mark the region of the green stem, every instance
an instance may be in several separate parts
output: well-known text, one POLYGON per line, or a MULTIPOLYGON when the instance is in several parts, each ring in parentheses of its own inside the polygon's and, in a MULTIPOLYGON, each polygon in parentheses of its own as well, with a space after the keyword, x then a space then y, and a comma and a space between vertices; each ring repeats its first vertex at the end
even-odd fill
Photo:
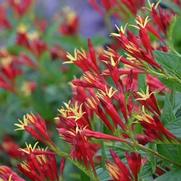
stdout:
POLYGON ((151 153, 157 157, 170 163, 175 165, 179 167, 181 167, 181 164, 169 159, 166 157, 151 149, 142 145, 137 143, 133 143, 133 145, 134 145, 142 150, 146 152, 150 152, 151 153))
POLYGON ((165 72, 159 73, 161 72, 157 72, 151 69, 149 69, 148 72, 153 75, 161 77, 165 79, 171 79, 176 81, 180 83, 181 83, 181 79, 180 79, 176 76, 175 75, 171 75, 165 72))

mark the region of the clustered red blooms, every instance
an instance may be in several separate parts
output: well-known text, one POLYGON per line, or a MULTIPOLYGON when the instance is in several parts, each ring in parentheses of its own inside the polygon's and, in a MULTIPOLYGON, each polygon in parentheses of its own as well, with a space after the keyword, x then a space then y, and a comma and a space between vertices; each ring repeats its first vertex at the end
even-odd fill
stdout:
POLYGON ((69 8, 67 6, 65 9, 64 7, 62 14, 60 15, 64 18, 63 19, 61 23, 59 28, 59 32, 64 35, 72 35, 72 36, 77 34, 78 33, 79 23, 79 19, 75 12, 69 8))
POLYGON ((41 116, 39 115, 36 116, 32 114, 29 114, 25 115, 22 121, 20 119, 18 124, 14 124, 18 127, 17 128, 16 130, 24 130, 31 134, 32 136, 33 137, 42 142, 47 143, 51 143, 51 140, 48 134, 48 132, 45 122, 41 116))
POLYGON ((10 181, 8 180, 17 181, 24 181, 24 179, 23 179, 14 172, 13 170, 6 166, 0 166, 0 179, 2 179, 4 181, 10 181))
MULTIPOLYGON (((177 141, 177 137, 165 128, 161 120, 161 111, 157 102, 156 94, 163 94, 170 91, 157 78, 152 76, 149 71, 151 69, 161 71, 162 67, 158 64, 154 55, 154 50, 169 51, 169 48, 166 43, 166 33, 169 25, 175 14, 173 11, 163 9, 159 4, 149 3, 149 8, 142 8, 146 1, 140 0, 136 1, 130 0, 128 1, 120 0, 130 11, 135 17, 136 23, 133 25, 127 25, 123 27, 117 27, 117 32, 111 34, 117 41, 116 49, 108 47, 106 50, 96 51, 89 39, 88 42, 88 51, 82 50, 75 50, 73 55, 68 52, 66 63, 72 63, 79 67, 83 73, 82 77, 72 80, 73 95, 71 100, 58 110, 60 114, 55 118, 58 132, 61 138, 70 145, 70 159, 83 163, 88 170, 92 170, 96 177, 96 169, 98 157, 97 153, 101 148, 100 139, 105 141, 112 141, 130 145, 130 141, 134 139, 136 143, 143 145, 157 141, 177 141), (105 127, 106 133, 101 132, 93 126, 93 118, 96 114, 99 120, 105 127), (145 83, 147 87, 145 91, 139 91, 138 80, 140 75, 145 75, 146 78, 145 83), (135 33, 128 28, 131 27, 136 28, 137 32, 135 33), (151 41, 150 34, 156 38, 155 42, 151 41), (137 126, 141 126, 141 131, 137 132, 137 126), (121 55, 118 50, 123 50, 121 55), (137 15, 139 10, 141 15, 137 15)), ((18 130, 23 130, 29 133, 32 137, 50 147, 51 151, 46 150, 28 145, 26 149, 19 149, 22 153, 23 160, 18 166, 19 171, 24 175, 29 178, 36 181, 42 181, 47 180, 56 181, 59 179, 57 165, 55 155, 58 154, 56 147, 49 136, 45 121, 40 115, 28 114, 16 125, 18 130)), ((142 167, 148 160, 134 149, 125 153, 127 164, 123 162, 115 151, 109 150, 113 160, 106 160, 106 167, 112 180, 117 181, 138 181, 139 173, 142 167)), ((30 49, 38 56, 46 47, 41 41, 37 42, 27 39, 27 34, 21 28, 19 32, 17 42, 30 49)), ((14 181, 23 180, 8 167, 0 166, 0 178, 14 181)), ((2 69, 2 71, 7 78, 5 82, 1 84, 3 88, 10 90, 13 79, 19 73, 2 69)), ((113 0, 106 1, 102 0, 101 4, 107 11, 117 5, 119 1, 113 0)), ((65 161, 68 157, 65 154, 60 165, 60 174, 62 177, 65 161)), ((73 31, 66 26, 65 29, 59 29, 66 34, 73 31)), ((99 11, 99 6, 95 0, 90 1, 95 8, 99 11)), ((28 64, 32 65, 27 59, 26 55, 23 55, 28 64)), ((175 1, 178 5, 181 1, 175 1)), ((11 66, 12 59, 8 65, 11 66)), ((7 145, 5 147, 8 153, 7 145)))
POLYGON ((27 148, 21 150, 24 154, 24 158, 23 162, 18 165, 18 168, 24 175, 33 180, 42 181, 49 180, 54 181, 58 181, 58 172, 57 168, 55 155, 53 152, 39 148, 36 148, 37 144, 36 144, 32 147, 31 145, 27 145, 27 148))
POLYGON ((138 153, 134 152, 125 154, 127 162, 128 162, 128 167, 129 165, 130 171, 127 167, 120 159, 118 155, 113 151, 111 150, 110 152, 113 159, 114 163, 108 162, 106 165, 107 168, 110 174, 115 181, 130 181, 134 180, 137 181, 138 179, 138 174, 141 168, 142 164, 144 164, 144 160, 141 159, 141 155, 138 153))
POLYGON ((105 9, 105 11, 109 11, 116 8, 122 13, 124 14, 128 14, 127 13, 124 8, 124 6, 128 8, 130 12, 134 15, 136 15, 139 9, 144 6, 144 5, 146 1, 144 0, 135 0, 137 1, 131 0, 102 0, 100 1, 101 5, 100 6, 97 0, 89 0, 89 3, 101 14, 103 14, 103 9, 105 9))
MULTIPOLYGON (((55 44, 50 46, 43 38, 45 34, 48 27, 48 21, 34 18, 31 26, 24 22, 19 20, 28 14, 30 9, 34 6, 34 0, 8 0, 8 1, 0 5, 0 31, 4 32, 6 31, 11 32, 15 32, 15 36, 13 41, 14 45, 20 47, 24 51, 19 51, 15 53, 7 48, 3 47, 0 50, 0 88, 4 89, 15 94, 19 91, 23 92, 23 94, 27 96, 31 94, 36 88, 36 83, 32 80, 25 80, 21 86, 17 85, 17 79, 22 76, 26 74, 26 69, 38 72, 40 64, 39 60, 43 54, 48 53, 53 61, 59 59, 66 60, 66 51, 59 44, 55 44), (8 15, 9 11, 13 11, 12 12, 15 23, 12 23, 8 15), (25 50, 28 53, 24 53, 25 50)), ((56 29, 58 35, 69 36, 78 34, 79 20, 77 16, 73 10, 67 9, 66 11, 62 10, 65 21, 58 23, 61 25, 56 29)))

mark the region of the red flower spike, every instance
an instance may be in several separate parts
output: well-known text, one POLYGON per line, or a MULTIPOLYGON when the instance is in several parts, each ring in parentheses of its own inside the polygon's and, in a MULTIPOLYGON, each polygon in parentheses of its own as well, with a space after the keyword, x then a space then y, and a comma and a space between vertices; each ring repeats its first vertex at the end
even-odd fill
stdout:
POLYGON ((25 154, 24 159, 24 161, 18 165, 19 170, 26 176, 30 179, 37 181, 44 181, 48 180, 53 181, 57 181, 59 180, 58 176, 58 172, 56 160, 55 155, 54 153, 40 148, 36 148, 37 144, 37 142, 34 146, 28 145, 27 144, 27 148, 20 150, 25 154))
POLYGON ((137 101, 138 101, 144 106, 151 112, 153 113, 157 113, 159 115, 161 114, 158 106, 157 103, 156 99, 154 95, 154 92, 150 92, 149 88, 148 86, 145 94, 142 90, 142 92, 137 92, 135 95, 137 101))
POLYGON ((146 135, 142 134, 138 134, 137 136, 136 134, 136 138, 139 144, 146 145, 148 143, 153 141, 152 138, 151 138, 146 135))
POLYGON ((85 136, 88 137, 97 139, 101 139, 105 140, 114 141, 125 142, 127 141, 123 139, 118 137, 106 134, 100 132, 92 131, 87 129, 83 129, 83 131, 82 131, 85 136))
POLYGON ((169 92, 169 89, 161 82, 160 81, 160 80, 148 74, 146 78, 147 85, 148 85, 151 92, 161 92, 159 93, 169 92))
POLYGON ((0 166, 0 180, 7 181, 26 181, 24 179, 19 176, 12 170, 8 167, 6 166, 0 166))
MULTIPOLYGON (((134 67, 141 67, 141 69, 144 69, 144 62, 145 62, 156 68, 160 68, 160 65, 155 61, 153 55, 152 57, 152 53, 146 51, 147 48, 151 51, 151 49, 150 47, 148 48, 149 45, 148 44, 149 40, 147 36, 147 40, 142 40, 144 41, 144 45, 142 42, 143 45, 139 44, 141 43, 141 39, 142 38, 138 37, 132 33, 129 32, 129 30, 126 34, 126 26, 124 27, 121 26, 119 29, 117 26, 118 33, 112 33, 111 35, 117 38, 119 42, 122 49, 126 51, 126 54, 130 60, 133 60, 135 65, 134 67), (148 47, 143 48, 145 46, 147 46, 148 47), (136 63, 135 61, 136 59, 136 63)), ((140 23, 139 21, 137 22, 138 26, 132 25, 130 25, 139 29, 142 27, 146 26, 147 20, 145 21, 140 23)), ((125 61, 124 58, 123 60, 125 61)), ((145 35, 146 37, 146 34, 145 35)))
POLYGON ((19 123, 16 123, 15 126, 17 126, 16 130, 24 130, 26 131, 32 136, 36 139, 44 143, 49 143, 53 144, 48 134, 48 131, 46 126, 45 121, 40 115, 28 114, 27 114, 23 117, 23 121, 19 120, 19 123))
POLYGON ((167 30, 170 24, 173 17, 174 17, 174 13, 168 10, 169 9, 165 10, 157 5, 159 5, 158 3, 154 4, 155 3, 151 4, 151 14, 154 22, 154 24, 155 22, 158 27, 161 32, 162 30, 162 32, 165 36, 167 32, 167 30))
POLYGON ((0 59, 1 57, 0 64, 0 87, 12 92, 15 92, 15 82, 17 77, 22 74, 21 66, 18 66, 18 62, 16 58, 16 57, 13 56, 9 54, 6 50, 2 50, 0 53, 0 59))
POLYGON ((138 16, 136 20, 137 25, 139 29, 139 35, 141 40, 143 44, 143 45, 147 51, 147 52, 152 53, 152 50, 150 38, 147 31, 147 28, 146 28, 149 21, 149 17, 148 16, 144 19, 139 16, 138 16))
POLYGON ((145 4, 145 0, 122 0, 122 2, 130 11, 133 15, 136 15, 138 10, 145 4))
POLYGON ((88 139, 84 134, 83 131, 86 128, 90 129, 89 128, 89 122, 84 118, 84 114, 85 114, 82 110, 82 105, 79 105, 77 101, 73 104, 71 103, 65 104, 66 109, 63 108, 59 109, 60 115, 60 116, 55 119, 59 120, 58 130, 59 134, 63 137, 65 141, 71 144, 71 156, 74 160, 75 159, 84 163, 87 168, 91 167, 94 171, 95 172, 93 159, 100 145, 91 143, 88 139))
POLYGON ((163 141, 164 141, 165 138, 171 141, 176 139, 176 136, 172 134, 169 130, 167 130, 157 116, 151 117, 153 116, 151 116, 145 112, 144 108, 143 107, 143 112, 139 115, 136 116, 136 117, 140 122, 143 128, 144 128, 144 132, 149 139, 147 140, 151 142, 157 139, 163 141))
POLYGON ((60 176, 63 176, 64 169, 65 167, 66 159, 64 158, 62 158, 60 162, 60 176))
POLYGON ((142 164, 141 155, 138 153, 133 152, 131 153, 126 153, 126 157, 130 171, 128 168, 120 159, 116 153, 112 150, 110 150, 111 155, 114 161, 114 163, 108 162, 106 166, 108 170, 114 181, 131 181, 133 180, 138 181, 138 174, 141 168, 142 164))
POLYGON ((131 153, 126 153, 126 158, 130 169, 134 177, 135 181, 138 181, 138 174, 141 168, 141 155, 139 153, 133 152, 131 153))
POLYGON ((112 103, 112 100, 111 99, 117 90, 113 90, 112 86, 109 90, 109 88, 105 88, 105 91, 99 91, 99 93, 97 94, 100 100, 100 101, 106 112, 111 118, 115 125, 115 126, 119 125, 124 131, 126 127, 125 126, 123 121, 120 117, 117 111, 112 103))
POLYGON ((88 108, 94 111, 97 115, 103 122, 111 131, 115 131, 114 130, 113 126, 112 126, 103 110, 99 105, 100 103, 99 99, 95 96, 93 97, 93 96, 86 99, 86 104, 88 108))
POLYGON ((24 16, 28 11, 33 2, 33 0, 8 0, 10 5, 15 13, 19 16, 18 17, 24 16))
POLYGON ((0 29, 4 28, 7 29, 11 29, 12 27, 12 26, 9 20, 8 19, 5 7, 2 5, 0 7, 0 29))
POLYGON ((112 157, 114 161, 114 164, 108 162, 106 166, 110 175, 111 175, 114 181, 131 181, 131 175, 128 168, 126 166, 120 159, 117 154, 113 151, 111 150, 110 152, 112 157))
POLYGON ((100 6, 102 6, 105 10, 106 12, 109 11, 114 8, 117 7, 120 9, 123 14, 127 14, 126 10, 125 12, 125 7, 122 7, 125 6, 126 6, 129 11, 134 15, 136 15, 138 10, 144 5, 145 1, 146 0, 122 0, 119 2, 115 0, 101 0, 101 5, 98 4, 97 0, 89 0, 89 2, 96 11, 102 15, 103 13, 103 11, 100 6), (123 6, 122 5, 123 3, 123 6))
POLYGON ((63 47, 61 47, 61 46, 57 44, 58 45, 53 46, 50 51, 51 52, 51 56, 53 60, 59 59, 65 61, 67 60, 67 54, 63 47))
POLYGON ((2 151, 9 155, 11 158, 17 158, 15 159, 21 158, 22 155, 20 151, 19 152, 19 147, 11 137, 7 135, 7 137, 6 135, 3 139, 2 145, 1 143, 0 149, 2 149, 2 151))
POLYGON ((181 7, 181 1, 179 0, 174 0, 174 3, 181 7))
POLYGON ((59 31, 62 34, 68 36, 76 35, 78 33, 79 27, 79 18, 74 11, 69 8, 64 8, 62 13, 62 17, 64 18, 63 22, 60 24, 59 31))
POLYGON ((30 57, 23 53, 20 53, 20 56, 18 57, 18 61, 22 64, 33 69, 36 69, 38 66, 38 64, 30 58, 30 57))
POLYGON ((59 128, 58 129, 59 134, 66 140, 64 141, 66 141, 72 145, 71 150, 71 156, 72 158, 83 162, 87 168, 91 167, 94 171, 95 173, 95 169, 93 159, 96 153, 99 148, 99 146, 98 144, 94 144, 89 141, 85 135, 83 129, 77 127, 77 126, 73 128, 75 129, 59 128))
POLYGON ((92 61, 95 66, 95 70, 96 68, 98 72, 99 69, 97 65, 96 57, 95 50, 90 39, 88 39, 89 55, 91 60, 89 61, 92 61))
POLYGON ((84 73, 81 79, 76 79, 72 81, 73 85, 82 87, 87 88, 95 88, 105 91, 106 83, 103 77, 98 74, 97 74, 87 71, 88 72, 84 73))
POLYGON ((79 67, 83 72, 91 71, 97 73, 99 73, 99 69, 96 64, 93 50, 93 46, 92 48, 89 41, 89 46, 90 50, 89 54, 84 50, 83 49, 79 50, 75 49, 74 51, 74 55, 72 55, 69 53, 67 53, 67 55, 68 61, 63 62, 66 64, 68 64, 73 63, 79 67))

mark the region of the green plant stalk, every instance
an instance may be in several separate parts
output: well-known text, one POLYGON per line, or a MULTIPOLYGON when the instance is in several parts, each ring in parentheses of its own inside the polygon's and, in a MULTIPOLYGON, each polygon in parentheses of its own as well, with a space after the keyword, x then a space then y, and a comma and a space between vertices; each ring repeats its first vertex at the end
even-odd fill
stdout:
POLYGON ((177 51, 174 46, 173 41, 173 37, 172 39, 173 35, 173 30, 176 23, 177 17, 174 17, 173 23, 171 25, 168 32, 168 43, 172 51, 180 57, 181 57, 181 54, 178 52, 177 51))
POLYGON ((151 75, 159 76, 165 79, 171 79, 176 81, 180 83, 181 83, 181 78, 180 80, 177 76, 173 75, 175 76, 165 73, 167 72, 163 72, 161 73, 157 72, 152 69, 148 68, 148 73, 153 74, 151 75))
POLYGON ((133 145, 142 150, 146 152, 150 152, 151 153, 157 157, 170 163, 176 165, 176 166, 181 167, 181 164, 169 159, 166 157, 162 155, 157 152, 156 152, 153 150, 140 144, 136 143, 130 143, 133 145))

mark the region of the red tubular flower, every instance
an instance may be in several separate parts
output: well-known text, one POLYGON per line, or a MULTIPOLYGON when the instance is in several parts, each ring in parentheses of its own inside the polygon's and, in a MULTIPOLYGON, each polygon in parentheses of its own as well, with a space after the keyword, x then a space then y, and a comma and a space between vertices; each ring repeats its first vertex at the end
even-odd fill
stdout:
POLYGON ((83 129, 82 131, 85 136, 89 138, 93 138, 106 140, 113 141, 125 142, 127 141, 123 139, 118 137, 106 134, 99 132, 94 131, 87 129, 83 129))
POLYGON ((64 169, 65 167, 66 159, 64 158, 62 158, 60 164, 60 176, 63 176, 64 169))
POLYGON ((88 72, 84 73, 81 79, 76 79, 72 81, 73 85, 82 87, 87 88, 95 88, 105 91, 106 83, 103 77, 98 74, 97 74, 90 72, 86 71, 88 72))
POLYGON ((112 0, 101 0, 100 6, 99 3, 98 4, 97 0, 89 0, 89 2, 94 9, 102 15, 103 14, 103 10, 101 9, 101 5, 106 11, 106 12, 111 10, 112 9, 116 7, 118 7, 122 13, 127 14, 123 6, 126 6, 129 11, 134 15, 136 15, 138 10, 145 4, 145 0, 118 0, 120 1, 112 0))
POLYGON ((26 181, 24 179, 19 176, 12 170, 8 167, 6 166, 0 166, 0 180, 7 181, 26 181))
POLYGON ((0 52, 0 59, 1 57, 0 64, 0 87, 12 92, 16 91, 15 90, 15 81, 18 76, 22 74, 21 68, 22 67, 18 66, 18 62, 15 58, 15 57, 11 55, 5 50, 4 50, 0 52))
POLYGON ((76 35, 78 33, 79 25, 79 19, 75 12, 69 8, 64 8, 63 13, 62 11, 62 16, 64 19, 59 28, 59 32, 64 35, 69 36, 76 35))
POLYGON ((151 142, 157 139, 163 141, 164 141, 165 138, 171 141, 176 139, 176 136, 169 131, 169 130, 165 128, 163 124, 159 119, 157 116, 152 117, 143 110, 142 114, 141 115, 137 115, 136 117, 140 122, 143 128, 144 128, 144 132, 148 137, 150 142, 151 142))
POLYGON ((152 53, 152 48, 150 38, 148 34, 147 28, 146 27, 149 20, 149 17, 147 16, 144 21, 140 16, 137 16, 136 22, 139 29, 139 35, 143 45, 145 48, 147 52, 152 53))
POLYGON ((86 99, 86 106, 90 109, 94 111, 97 115, 110 130, 113 131, 114 129, 110 122, 109 121, 106 115, 106 114, 100 106, 100 104, 99 106, 100 102, 99 99, 95 96, 93 96, 86 99))
POLYGON ((58 130, 59 134, 63 137, 65 141, 71 144, 71 153, 70 153, 72 158, 82 162, 84 163, 86 167, 91 167, 95 172, 93 159, 99 147, 99 145, 97 144, 91 143, 89 139, 84 135, 83 130, 85 127, 89 128, 89 124, 87 120, 85 119, 84 114, 85 114, 82 110, 82 105, 78 105, 76 102, 74 105, 69 104, 65 104, 66 108, 67 109, 60 109, 59 112, 61 113, 59 117, 55 119, 57 119, 60 121, 58 126, 58 130))
POLYGON ((45 32, 48 26, 48 22, 47 19, 39 19, 39 17, 36 17, 35 22, 34 21, 35 26, 39 31, 43 33, 44 32, 45 32))
POLYGON ((75 127, 74 130, 67 129, 63 128, 58 128, 58 131, 60 135, 64 138, 66 142, 70 143, 72 147, 71 148, 71 153, 70 153, 72 158, 78 160, 78 161, 82 161, 85 165, 86 167, 90 167, 90 165, 95 172, 94 166, 94 162, 93 159, 99 147, 99 145, 98 144, 94 144, 90 142, 84 134, 81 128, 75 127))
POLYGON ((5 136, 2 143, 0 147, 1 147, 2 151, 9 155, 11 158, 17 158, 17 159, 21 157, 22 155, 20 151, 19 152, 19 147, 15 142, 10 136, 5 136))
POLYGON ((91 63, 92 62, 88 62, 87 54, 86 53, 83 49, 81 50, 76 50, 75 48, 74 53, 74 55, 72 55, 69 53, 68 52, 67 57, 69 60, 64 63, 66 64, 73 63, 79 67, 79 69, 80 67, 82 71, 85 72, 91 69, 92 68, 91 63), (86 65, 85 63, 86 61, 86 65))
POLYGON ((144 3, 145 5, 145 0, 121 0, 124 5, 128 8, 133 15, 136 15, 138 10, 142 7, 143 7, 144 3))
POLYGON ((154 92, 150 92, 149 87, 147 87, 146 93, 142 92, 144 91, 135 93, 136 100, 138 101, 144 106, 151 112, 154 114, 155 114, 155 113, 159 115, 161 114, 160 111, 160 110, 157 104, 156 97, 154 96, 154 92))
POLYGON ((6 10, 4 6, 1 5, 0 8, 0 29, 3 28, 11 29, 12 28, 11 24, 8 19, 7 16, 6 10))
POLYGON ((65 61, 67 60, 67 54, 63 47, 61 47, 61 46, 57 44, 58 45, 53 46, 50 51, 51 52, 51 56, 53 60, 58 59, 65 61))
POLYGON ((112 86, 109 90, 109 88, 105 88, 105 91, 103 91, 101 90, 98 94, 99 99, 106 112, 111 118, 114 123, 115 126, 119 125, 124 131, 125 129, 126 128, 124 123, 117 111, 113 104, 111 99, 113 96, 117 91, 118 90, 113 90, 112 86))
POLYGON ((173 0, 174 3, 181 7, 181 1, 179 0, 173 0))
POLYGON ((69 52, 67 55, 68 61, 63 62, 66 64, 68 64, 73 63, 79 67, 83 72, 90 71, 91 73, 91 71, 96 73, 100 73, 99 71, 99 67, 97 66, 95 56, 93 46, 92 48, 90 41, 89 44, 89 53, 88 53, 84 50, 83 49, 79 50, 75 49, 74 51, 74 55, 71 55, 69 52))
POLYGON ((166 35, 167 31, 168 28, 170 24, 173 17, 174 17, 174 13, 168 10, 169 9, 165 10, 157 5, 159 5, 157 2, 156 4, 152 4, 150 5, 151 7, 151 14, 154 22, 158 27, 160 32, 161 30, 163 34, 166 35))
POLYGON ((18 14, 18 17, 24 16, 28 11, 30 7, 32 4, 33 0, 8 0, 9 2, 10 8, 11 6, 13 10, 16 14, 17 16, 18 14))
POLYGON ((151 138, 144 134, 140 134, 136 135, 136 138, 139 144, 146 145, 148 143, 153 141, 152 138, 151 138))
POLYGON ((160 80, 148 74, 146 78, 147 85, 148 85, 151 92, 161 92, 159 93, 169 92, 169 89, 161 82, 160 81, 160 80))
POLYGON ((114 50, 110 49, 107 50, 109 51, 104 51, 104 54, 100 57, 101 61, 103 61, 105 64, 107 68, 107 72, 105 72, 109 74, 109 76, 113 79, 115 86, 116 84, 117 89, 122 90, 122 82, 120 78, 121 73, 119 68, 120 62, 120 57, 114 50))
POLYGON ((141 155, 139 153, 133 152, 131 153, 126 153, 126 158, 130 169, 136 181, 137 179, 138 181, 138 174, 141 168, 141 155))
MULTIPOLYGON (((146 31, 144 28, 147 24, 148 21, 147 18, 144 20, 140 19, 141 22, 137 21, 138 26, 133 25, 131 26, 138 28, 139 30, 141 26, 142 28, 140 31, 140 35, 139 37, 135 35, 129 31, 126 34, 126 25, 123 29, 123 27, 118 28, 117 26, 118 32, 119 33, 112 33, 111 35, 116 37, 118 40, 122 49, 125 50, 129 60, 133 63, 134 67, 138 67, 139 68, 144 69, 144 63, 147 63, 152 66, 156 68, 160 68, 160 66, 155 60, 152 54, 152 49, 150 45, 149 46, 149 41, 150 41, 146 31)), ((120 61, 128 62, 127 61, 126 59, 120 59, 120 61)))
POLYGON ((123 163, 115 152, 111 150, 110 152, 112 157, 114 161, 114 163, 108 162, 106 165, 107 168, 114 181, 132 181, 134 179, 136 181, 138 181, 138 174, 141 168, 142 163, 141 156, 139 153, 131 152, 133 153, 126 153, 126 157, 130 171, 127 166, 123 163))
POLYGON ((43 40, 39 39, 32 39, 32 41, 30 37, 31 42, 30 43, 30 49, 35 55, 35 56, 39 57, 48 49, 47 45, 43 40))
POLYGON ((24 158, 23 162, 18 165, 18 169, 27 177, 32 180, 37 181, 57 181, 59 180, 58 176, 58 172, 56 160, 55 155, 54 153, 40 148, 36 148, 37 143, 32 147, 31 145, 27 145, 27 148, 21 150, 24 154, 24 158))
POLYGON ((30 46, 27 33, 27 26, 23 24, 20 24, 17 29, 17 33, 16 42, 17 44, 26 48, 29 48, 30 46))
POLYGON ((17 126, 16 130, 24 130, 26 131, 36 139, 46 144, 47 143, 53 144, 51 140, 49 134, 48 136, 48 131, 46 126, 45 121, 40 115, 28 114, 27 114, 23 117, 23 121, 19 120, 19 123, 16 123, 15 126, 17 126))
POLYGON ((21 52, 18 58, 19 63, 28 67, 33 68, 31 69, 36 69, 38 65, 35 61, 34 61, 28 56, 22 52, 22 54, 21 52))
POLYGON ((20 24, 20 25, 17 30, 17 35, 16 42, 17 44, 26 48, 31 51, 34 55, 38 57, 42 55, 42 53, 46 51, 48 49, 47 45, 44 41, 40 39, 39 33, 36 31, 32 32, 28 32, 28 27, 24 24, 20 24))

